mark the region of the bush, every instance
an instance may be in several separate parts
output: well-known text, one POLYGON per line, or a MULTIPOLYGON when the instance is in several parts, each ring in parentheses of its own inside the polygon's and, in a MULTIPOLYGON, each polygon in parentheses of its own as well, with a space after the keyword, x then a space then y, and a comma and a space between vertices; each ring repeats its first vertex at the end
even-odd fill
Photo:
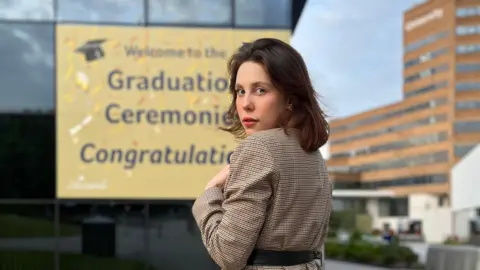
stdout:
POLYGON ((337 237, 337 232, 335 230, 331 229, 329 229, 327 234, 327 238, 332 239, 337 237))
POLYGON ((343 244, 335 242, 329 242, 325 243, 325 257, 331 259, 344 260, 352 262, 369 264, 371 265, 387 267, 411 267, 418 264, 418 257, 410 248, 399 245, 397 241, 393 241, 392 243, 384 245, 380 244, 376 245, 366 241, 362 240, 358 233, 353 233, 351 239, 347 244, 343 244))
POLYGON ((366 242, 359 241, 354 243, 349 244, 345 250, 345 254, 344 256, 345 260, 355 262, 370 264, 377 265, 381 265, 381 259, 382 261, 381 254, 376 250, 379 249, 375 246, 366 242))
POLYGON ((460 240, 459 237, 455 236, 450 236, 446 238, 443 243, 445 245, 460 245, 465 244, 465 242, 460 240))
POLYGON ((333 259, 337 259, 339 260, 344 259, 344 257, 346 246, 339 243, 332 242, 330 243, 325 243, 325 257, 333 259))

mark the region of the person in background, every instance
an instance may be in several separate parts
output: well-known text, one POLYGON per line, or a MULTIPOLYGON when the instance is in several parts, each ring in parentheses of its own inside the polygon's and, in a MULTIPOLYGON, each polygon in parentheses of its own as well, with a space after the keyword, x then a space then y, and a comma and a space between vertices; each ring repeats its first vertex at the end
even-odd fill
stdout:
POLYGON ((246 269, 313 269, 323 269, 321 250, 326 237, 332 206, 332 185, 329 179, 326 164, 318 149, 328 141, 329 127, 324 113, 320 107, 305 64, 299 53, 285 42, 270 38, 263 38, 250 43, 244 43, 232 57, 228 64, 230 76, 230 91, 233 97, 229 110, 232 126, 222 128, 241 140, 231 157, 230 163, 208 182, 204 191, 193 205, 192 212, 200 230, 203 242, 213 260, 223 269, 229 270, 246 269))

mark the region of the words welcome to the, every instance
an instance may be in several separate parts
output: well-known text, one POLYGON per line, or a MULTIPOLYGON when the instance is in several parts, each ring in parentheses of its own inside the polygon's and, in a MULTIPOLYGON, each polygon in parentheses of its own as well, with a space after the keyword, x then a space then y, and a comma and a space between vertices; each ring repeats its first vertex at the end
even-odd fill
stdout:
POLYGON ((194 199, 201 193, 206 182, 219 170, 228 163, 237 143, 231 135, 218 129, 230 124, 227 111, 230 100, 226 70, 227 59, 241 43, 261 37, 275 37, 288 42, 290 35, 289 30, 259 30, 144 27, 57 25, 57 38, 57 198, 194 199))

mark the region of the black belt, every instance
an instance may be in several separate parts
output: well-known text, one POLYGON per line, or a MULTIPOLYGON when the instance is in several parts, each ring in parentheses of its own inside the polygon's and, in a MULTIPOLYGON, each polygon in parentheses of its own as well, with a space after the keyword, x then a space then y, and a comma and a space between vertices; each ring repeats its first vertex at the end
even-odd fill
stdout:
POLYGON ((252 265, 275 266, 290 266, 308 263, 316 259, 322 259, 321 253, 316 251, 281 251, 263 250, 255 249, 250 256, 247 262, 247 265, 252 265))

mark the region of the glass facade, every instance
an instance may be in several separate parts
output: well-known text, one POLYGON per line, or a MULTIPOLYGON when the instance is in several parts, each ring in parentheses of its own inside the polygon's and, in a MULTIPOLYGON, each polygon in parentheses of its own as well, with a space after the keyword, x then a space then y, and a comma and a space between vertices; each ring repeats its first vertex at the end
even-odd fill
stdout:
POLYGON ((442 64, 435 67, 426 69, 412 75, 405 77, 404 82, 406 84, 411 83, 424 78, 429 77, 442 72, 447 71, 449 67, 448 64, 442 64))
POLYGON ((389 179, 374 181, 363 182, 345 181, 336 181, 334 185, 336 190, 337 189, 376 189, 398 187, 407 186, 426 185, 431 184, 446 183, 448 180, 448 176, 444 174, 437 174, 433 175, 427 175, 415 176, 400 178, 389 179))
POLYGON ((456 34, 460 36, 480 34, 480 25, 466 25, 464 26, 457 26, 456 30, 456 34))
POLYGON ((480 132, 480 121, 471 120, 473 121, 464 120, 466 121, 456 121, 454 124, 454 129, 455 133, 463 133, 480 132))
POLYGON ((405 46, 404 51, 406 53, 414 51, 419 49, 427 45, 434 43, 439 40, 444 39, 448 37, 448 31, 443 31, 435 34, 430 35, 420 40, 410 43, 405 46))
POLYGON ((456 72, 459 73, 477 72, 479 72, 480 70, 480 63, 460 63, 456 65, 456 72))
POLYGON ((384 170, 404 168, 407 167, 414 167, 418 166, 425 165, 448 162, 448 151, 440 151, 426 154, 397 158, 385 160, 378 162, 373 162, 351 167, 351 172, 367 172, 384 170))
POLYGON ((292 0, 264 0, 260 1, 244 0, 132 0, 103 0, 99 1, 85 0, 37 0, 23 1, 3 1, 0 5, 0 19, 11 21, 48 22, 91 24, 134 25, 172 25, 199 26, 263 28, 271 28, 290 29, 291 23, 292 0))
POLYGON ((168 26, 230 28, 290 29, 292 23, 290 18, 291 0, 267 0, 263 1, 231 0, 146 0, 23 0, 19 1, 0 1, 0 50, 4 53, 0 66, 0 78, 4 85, 0 102, 0 166, 2 173, 0 184, 0 269, 44 269, 48 270, 95 269, 146 270, 219 269, 210 258, 201 241, 201 237, 191 214, 192 200, 130 200, 56 199, 56 175, 55 72, 56 54, 55 26, 62 24, 97 24, 122 27, 137 26, 168 26))
POLYGON ((408 216, 409 214, 409 202, 408 197, 405 197, 401 198, 391 198, 379 199, 379 216, 384 217, 397 217, 408 216))
POLYGON ((457 9, 456 14, 457 17, 461 18, 465 18, 477 16, 480 16, 480 5, 478 6, 462 7, 457 9))
POLYGON ((390 151, 403 149, 418 146, 433 144, 438 143, 444 141, 448 138, 448 132, 440 132, 442 133, 437 133, 417 136, 413 136, 407 139, 403 140, 386 143, 372 146, 369 146, 351 150, 347 152, 344 152, 332 154, 332 158, 339 157, 352 157, 361 156, 390 151))
POLYGON ((480 109, 480 100, 470 100, 466 101, 460 101, 456 102, 456 109, 459 110, 477 109, 480 109))
POLYGON ((475 53, 479 53, 480 51, 480 43, 476 43, 478 44, 462 44, 457 46, 456 50, 456 54, 459 55, 470 54, 475 53))
POLYGON ((390 179, 372 182, 368 182, 362 183, 362 187, 366 189, 386 188, 391 187, 409 186, 416 185, 422 185, 442 183, 446 183, 448 180, 448 176, 443 174, 438 174, 434 175, 428 175, 414 176, 402 178, 390 179))
POLYGON ((472 91, 480 91, 480 80, 478 81, 465 81, 457 82, 456 85, 456 90, 457 92, 472 91))
POLYGON ((343 144, 351 142, 358 140, 370 138, 385 134, 412 129, 418 127, 430 125, 447 121, 447 117, 446 113, 441 115, 436 115, 405 123, 397 125, 390 126, 376 130, 370 131, 364 133, 356 134, 356 135, 344 138, 330 141, 331 145, 336 145, 343 144))
POLYGON ((418 89, 411 90, 405 93, 405 98, 407 98, 423 94, 448 87, 448 82, 446 81, 441 81, 441 82, 429 84, 429 85, 421 87, 418 89))
POLYGON ((449 50, 448 48, 442 48, 440 49, 425 53, 413 59, 409 60, 407 60, 404 64, 404 69, 415 66, 422 63, 430 61, 444 55, 448 54, 449 50))
POLYGON ((454 153, 456 157, 462 157, 469 153, 472 149, 479 145, 478 143, 475 143, 471 144, 456 144, 454 147, 454 153))
POLYGON ((432 100, 425 102, 419 103, 406 108, 397 109, 387 113, 380 115, 376 115, 357 121, 353 123, 331 128, 331 132, 338 132, 353 129, 359 126, 365 125, 369 125, 375 123, 385 120, 413 113, 427 109, 437 107, 443 105, 447 103, 447 98, 441 98, 432 100))

